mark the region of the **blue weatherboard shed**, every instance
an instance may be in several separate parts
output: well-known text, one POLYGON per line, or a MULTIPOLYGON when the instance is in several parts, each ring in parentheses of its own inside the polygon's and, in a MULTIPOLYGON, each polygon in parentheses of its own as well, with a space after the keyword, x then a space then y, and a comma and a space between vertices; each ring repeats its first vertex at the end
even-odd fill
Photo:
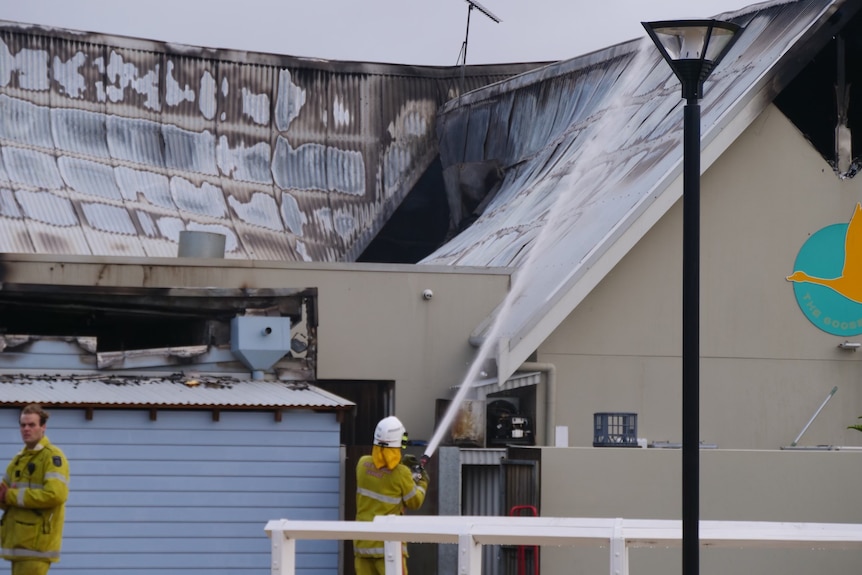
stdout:
MULTIPOLYGON (((39 402, 51 412, 46 435, 64 451, 70 463, 71 481, 61 559, 51 572, 76 575, 132 572, 138 575, 176 575, 202 571, 210 575, 262 574, 270 568, 271 546, 263 527, 272 519, 342 519, 344 451, 340 443, 342 415, 355 404, 316 386, 316 296, 314 289, 243 289, 175 288, 163 290, 83 286, 41 289, 6 282, 0 292, 9 300, 0 314, 0 460, 10 461, 22 447, 17 421, 21 406, 39 402)), ((305 542, 299 548, 298 563, 301 573, 336 575, 339 564, 338 542, 305 542)))
MULTIPOLYGON (((0 456, 5 464, 22 448, 17 426, 19 407, 9 403, 41 402, 51 411, 46 435, 64 450, 70 463, 71 480, 61 561, 52 567, 52 572, 79 575, 101 572, 133 572, 140 575, 176 575, 202 571, 212 575, 264 573, 270 566, 270 543, 263 529, 267 521, 275 518, 339 520, 342 459, 338 410, 348 403, 315 387, 277 382, 235 381, 230 387, 194 389, 182 382, 147 378, 80 379, 0 375, 0 430, 0 456), (274 403, 286 404, 293 395, 298 405, 285 410, 271 406, 228 405, 242 394, 254 398, 259 389, 268 387, 274 403), (183 399, 185 406, 169 406, 170 398, 198 391, 225 397, 219 410, 183 399), (163 405, 144 405, 146 394, 162 397, 163 405), (123 395, 127 396, 135 406, 124 405, 123 395), (101 396, 102 406, 94 406, 96 397, 101 396), (63 401, 50 402, 52 394, 63 401), (67 399, 78 394, 79 402, 67 399)), ((298 558, 299 572, 338 573, 338 542, 321 541, 300 543, 298 558)))

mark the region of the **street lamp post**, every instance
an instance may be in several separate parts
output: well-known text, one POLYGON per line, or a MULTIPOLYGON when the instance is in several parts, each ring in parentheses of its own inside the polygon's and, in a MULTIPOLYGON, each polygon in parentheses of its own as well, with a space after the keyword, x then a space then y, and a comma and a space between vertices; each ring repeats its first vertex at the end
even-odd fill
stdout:
POLYGON ((682 84, 682 96, 685 100, 683 133, 683 232, 682 347, 682 575, 698 575, 699 569, 699 321, 700 272, 699 267, 700 235, 700 112, 699 101, 702 97, 704 81, 727 52, 736 38, 739 26, 732 23, 713 20, 642 22, 647 32, 682 84))

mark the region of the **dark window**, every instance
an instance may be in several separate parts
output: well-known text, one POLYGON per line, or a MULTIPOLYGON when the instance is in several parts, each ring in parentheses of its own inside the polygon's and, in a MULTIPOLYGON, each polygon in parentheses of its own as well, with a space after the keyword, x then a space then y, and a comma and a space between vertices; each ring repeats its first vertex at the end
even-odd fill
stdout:
POLYGON ((431 253, 442 244, 446 237, 449 224, 449 211, 439 155, 432 163, 357 261, 364 262, 389 263, 416 263, 431 253))
POLYGON ((862 150, 862 16, 856 15, 846 27, 819 52, 775 99, 775 104, 798 128, 831 166, 843 176, 852 177, 859 169, 862 150), (846 170, 839 170, 836 148, 836 129, 839 122, 839 104, 842 100, 850 133, 851 153, 849 158, 843 158, 849 165, 846 170), (843 56, 841 47, 843 42, 843 56))

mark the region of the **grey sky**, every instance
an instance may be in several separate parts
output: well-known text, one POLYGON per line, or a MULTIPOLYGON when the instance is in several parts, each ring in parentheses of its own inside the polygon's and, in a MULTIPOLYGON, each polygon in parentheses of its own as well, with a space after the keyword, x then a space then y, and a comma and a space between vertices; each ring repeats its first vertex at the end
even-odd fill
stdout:
MULTIPOLYGON (((0 3, 0 19, 204 46, 331 59, 447 66, 456 64, 465 38, 468 4, 463 0, 148 0, 139 3, 124 0, 7 0, 0 3)), ((626 40, 644 36, 640 21, 685 18, 706 18, 754 4, 753 0, 478 0, 503 21, 497 25, 475 9, 471 15, 467 64, 556 60, 566 59, 626 40)))

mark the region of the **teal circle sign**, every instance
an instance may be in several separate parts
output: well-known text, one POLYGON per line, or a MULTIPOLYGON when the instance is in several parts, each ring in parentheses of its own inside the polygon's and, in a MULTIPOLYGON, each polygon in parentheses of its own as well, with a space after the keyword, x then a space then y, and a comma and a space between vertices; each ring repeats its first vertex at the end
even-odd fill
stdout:
POLYGON ((794 274, 787 279, 793 282, 793 288, 797 302, 805 316, 818 328, 830 334, 841 336, 853 336, 862 334, 862 303, 856 302, 841 293, 842 289, 835 280, 840 280, 843 273, 845 257, 845 241, 849 224, 834 224, 823 228, 812 235, 800 249, 794 264, 794 274), (808 277, 804 279, 791 279, 801 273, 808 277))

